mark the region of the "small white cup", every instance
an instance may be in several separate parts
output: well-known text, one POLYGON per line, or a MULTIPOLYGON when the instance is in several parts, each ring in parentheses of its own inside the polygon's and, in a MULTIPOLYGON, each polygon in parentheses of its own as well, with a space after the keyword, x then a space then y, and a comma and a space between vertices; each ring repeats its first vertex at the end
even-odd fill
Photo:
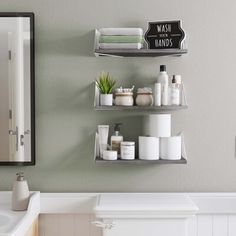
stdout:
POLYGON ((117 160, 117 151, 107 150, 103 150, 103 159, 106 160, 117 160))
POLYGON ((172 160, 180 160, 181 158, 181 136, 173 136, 171 137, 164 137, 160 138, 160 155, 161 159, 172 160))

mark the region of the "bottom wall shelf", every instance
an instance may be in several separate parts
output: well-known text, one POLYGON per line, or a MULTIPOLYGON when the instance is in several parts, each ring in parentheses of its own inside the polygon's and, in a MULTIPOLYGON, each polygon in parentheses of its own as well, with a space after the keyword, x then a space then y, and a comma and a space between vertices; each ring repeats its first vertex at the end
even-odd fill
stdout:
POLYGON ((157 164, 186 164, 187 162, 187 158, 185 146, 184 138, 183 134, 181 134, 182 138, 182 142, 181 146, 182 152, 181 156, 182 156, 180 160, 166 160, 162 159, 156 160, 142 160, 138 158, 138 156, 133 160, 126 160, 118 159, 113 161, 107 160, 102 159, 99 154, 99 148, 98 133, 96 133, 95 136, 94 156, 94 160, 96 164, 102 165, 111 164, 120 164, 124 165, 128 164, 140 165, 157 164))
POLYGON ((183 157, 179 160, 166 160, 162 159, 156 160, 142 160, 137 158, 133 160, 124 160, 120 159, 112 161, 108 160, 105 160, 100 157, 96 157, 95 160, 96 164, 138 164, 136 165, 143 164, 186 164, 187 162, 188 161, 184 158, 183 157))

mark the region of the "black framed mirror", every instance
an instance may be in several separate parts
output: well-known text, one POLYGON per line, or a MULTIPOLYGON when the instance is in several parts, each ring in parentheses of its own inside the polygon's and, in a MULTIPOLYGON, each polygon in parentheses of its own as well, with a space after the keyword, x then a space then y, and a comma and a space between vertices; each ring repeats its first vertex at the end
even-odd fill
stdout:
POLYGON ((5 12, 0 14, 0 165, 35 165, 35 65, 34 20, 34 13, 24 12, 5 12))

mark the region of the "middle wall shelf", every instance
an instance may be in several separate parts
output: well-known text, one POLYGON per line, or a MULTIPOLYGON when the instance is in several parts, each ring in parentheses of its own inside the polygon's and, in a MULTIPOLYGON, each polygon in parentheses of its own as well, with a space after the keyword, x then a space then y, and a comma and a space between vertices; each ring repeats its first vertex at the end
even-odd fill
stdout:
POLYGON ((121 106, 101 106, 97 105, 99 106, 95 106, 95 110, 100 111, 129 111, 146 112, 163 112, 174 111, 179 110, 186 109, 189 107, 186 105, 182 105, 178 106, 176 105, 158 106, 121 106))
POLYGON ((97 87, 94 82, 95 89, 94 102, 94 109, 97 111, 121 111, 140 112, 159 113, 171 112, 172 111, 183 110, 188 108, 187 102, 184 90, 182 90, 182 98, 181 105, 177 105, 157 106, 136 106, 138 105, 130 106, 115 106, 117 105, 109 106, 101 106, 99 100, 100 93, 97 87))

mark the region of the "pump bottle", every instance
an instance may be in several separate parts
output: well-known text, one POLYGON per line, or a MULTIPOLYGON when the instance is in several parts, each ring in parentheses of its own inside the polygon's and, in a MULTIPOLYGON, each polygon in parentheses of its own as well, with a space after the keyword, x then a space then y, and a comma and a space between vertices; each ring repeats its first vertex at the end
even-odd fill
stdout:
POLYGON ((123 136, 120 133, 120 126, 123 124, 119 123, 116 123, 114 127, 114 132, 112 136, 111 137, 111 146, 112 150, 117 151, 118 155, 120 154, 120 145, 123 140, 123 136))
POLYGON ((30 196, 27 182, 24 178, 24 174, 22 173, 18 173, 16 174, 17 176, 16 180, 14 183, 12 193, 12 210, 17 211, 22 211, 27 210, 29 201, 29 196, 30 196))
POLYGON ((173 75, 173 77, 171 87, 171 105, 181 105, 182 97, 182 85, 181 76, 179 75, 173 75))

